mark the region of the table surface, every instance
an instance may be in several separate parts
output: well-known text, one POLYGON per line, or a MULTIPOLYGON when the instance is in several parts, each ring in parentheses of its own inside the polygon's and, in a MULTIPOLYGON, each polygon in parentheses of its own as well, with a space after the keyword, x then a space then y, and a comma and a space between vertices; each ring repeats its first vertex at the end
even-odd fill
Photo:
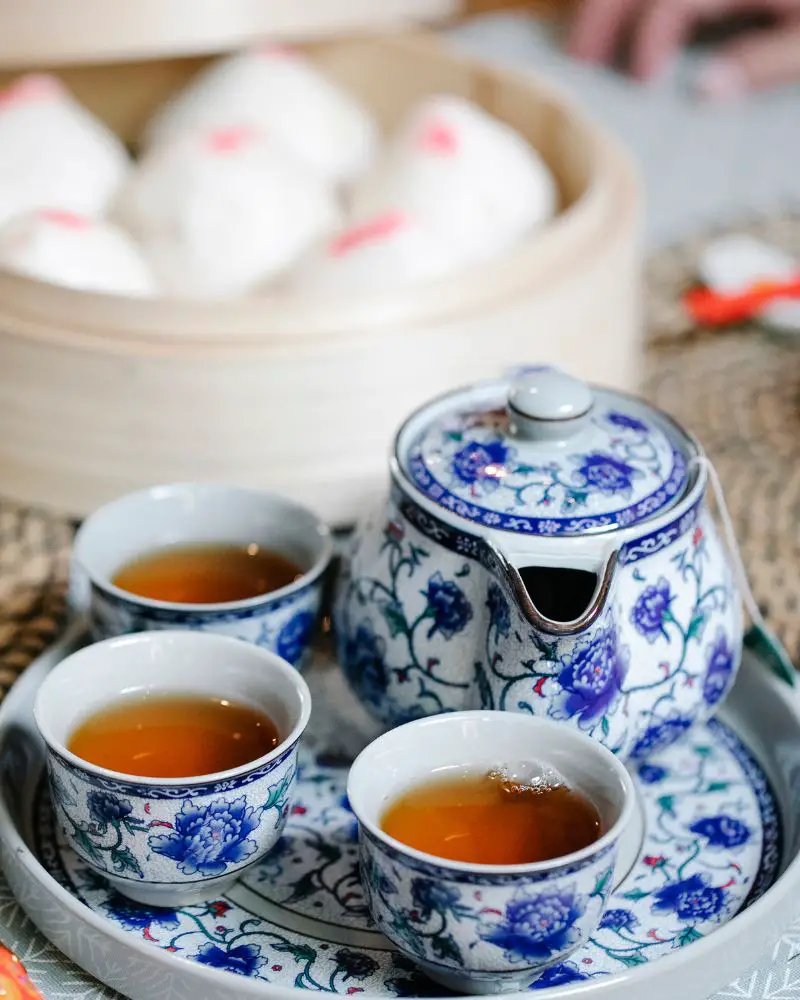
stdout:
MULTIPOLYGON (((693 63, 688 56, 671 78, 649 93, 605 71, 579 66, 566 59, 552 43, 551 29, 522 14, 500 14, 480 18, 447 32, 460 44, 477 54, 524 69, 533 69, 554 79, 625 140, 640 161, 651 206, 648 237, 651 248, 687 235, 706 225, 729 224, 742 217, 800 205, 800 173, 795 167, 800 151, 800 130, 796 126, 800 90, 789 88, 782 93, 755 98, 736 109, 700 109, 687 96, 684 83, 693 63)), ((96 1000, 117 997, 62 957, 37 931, 18 906, 4 880, 0 876, 0 940, 16 952, 46 1000, 96 1000)), ((717 994, 715 1000, 800 1000, 800 923, 798 919, 753 970, 717 994)), ((33 599, 25 612, 31 622, 48 617, 47 595, 33 599)), ((0 622, 0 654, 13 671, 15 654, 0 622)), ((483 8, 492 7, 497 0, 477 0, 483 8)), ((8 681, 0 668, 0 686, 8 681)), ((3 515, 0 511, 0 536, 3 532, 3 515)), ((0 572, 0 597, 4 588, 0 572)), ((5 569, 0 552, 0 570, 5 569)))

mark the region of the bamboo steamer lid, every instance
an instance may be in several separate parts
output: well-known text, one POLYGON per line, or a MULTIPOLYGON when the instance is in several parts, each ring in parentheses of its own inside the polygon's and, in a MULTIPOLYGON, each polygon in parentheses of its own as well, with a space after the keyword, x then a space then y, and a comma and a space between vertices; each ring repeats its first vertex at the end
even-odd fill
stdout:
POLYGON ((457 12, 459 0, 137 0, 119 3, 103 0, 0 0, 0 67, 8 69, 133 60, 169 56, 210 54, 230 50, 264 38, 289 41, 310 40, 338 34, 377 33, 416 23, 437 21, 457 12))

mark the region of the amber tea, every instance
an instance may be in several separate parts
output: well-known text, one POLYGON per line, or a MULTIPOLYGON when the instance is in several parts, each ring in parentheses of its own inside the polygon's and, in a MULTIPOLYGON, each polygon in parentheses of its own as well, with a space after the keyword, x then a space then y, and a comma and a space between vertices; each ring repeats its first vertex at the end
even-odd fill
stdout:
POLYGON ((602 834, 600 814, 593 803, 582 793, 558 782, 531 784, 517 784, 499 771, 486 774, 465 773, 433 780, 410 789, 391 804, 381 818, 381 827, 385 833, 408 846, 443 859, 479 864, 510 865, 547 861, 579 850, 595 842, 602 834))
POLYGON ((302 575, 301 570, 281 553, 252 544, 247 546, 215 544, 171 546, 141 556, 122 567, 111 580, 114 585, 136 596, 173 603, 194 604, 212 604, 243 600, 263 595, 292 583, 302 575))
POLYGON ((83 760, 101 767, 135 776, 157 778, 183 778, 205 775, 238 767, 267 754, 279 744, 280 738, 276 725, 266 714, 247 705, 212 697, 172 695, 138 695, 127 697, 105 708, 84 721, 68 742, 68 749, 83 760))

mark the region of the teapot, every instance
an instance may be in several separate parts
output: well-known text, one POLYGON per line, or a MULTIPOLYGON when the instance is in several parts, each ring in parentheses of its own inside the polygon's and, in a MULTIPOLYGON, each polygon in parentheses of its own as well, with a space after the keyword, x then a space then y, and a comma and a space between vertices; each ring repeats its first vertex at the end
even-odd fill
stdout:
POLYGON ((338 657, 351 688, 370 713, 388 727, 440 712, 484 708, 542 715, 578 727, 624 758, 640 760, 671 745, 717 709, 733 683, 742 654, 743 616, 733 563, 711 516, 706 494, 710 466, 697 441, 668 416, 639 399, 586 384, 555 369, 542 368, 457 390, 420 408, 399 428, 390 463, 391 482, 388 500, 359 527, 344 555, 333 606, 338 657))

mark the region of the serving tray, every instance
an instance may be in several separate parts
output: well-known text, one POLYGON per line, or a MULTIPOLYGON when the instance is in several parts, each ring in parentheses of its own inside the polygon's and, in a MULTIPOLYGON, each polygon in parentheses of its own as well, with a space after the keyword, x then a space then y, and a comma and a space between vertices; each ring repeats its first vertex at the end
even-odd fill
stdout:
MULTIPOLYGON (((70 635, 31 666, 0 708, 0 859, 19 902, 49 939, 80 966, 134 1000, 154 997, 219 1000, 223 997, 301 998, 311 992, 373 998, 395 996, 430 997, 442 992, 390 947, 369 921, 356 868, 356 824, 344 794, 348 760, 375 734, 373 725, 349 695, 337 667, 323 654, 307 675, 316 704, 304 748, 297 792, 286 833, 277 850, 251 870, 224 897, 174 912, 137 907, 114 894, 66 847, 54 823, 43 773, 43 750, 30 713, 36 689, 50 668, 85 639, 78 627, 70 635)), ((639 819, 627 840, 612 897, 600 928, 587 946, 539 980, 534 991, 556 999, 579 991, 600 998, 662 1000, 704 998, 750 965, 790 919, 800 883, 798 804, 800 797, 800 701, 748 653, 740 677, 720 719, 692 732, 687 742, 638 768, 639 819)), ((435 913, 438 900, 420 901, 435 913)))

